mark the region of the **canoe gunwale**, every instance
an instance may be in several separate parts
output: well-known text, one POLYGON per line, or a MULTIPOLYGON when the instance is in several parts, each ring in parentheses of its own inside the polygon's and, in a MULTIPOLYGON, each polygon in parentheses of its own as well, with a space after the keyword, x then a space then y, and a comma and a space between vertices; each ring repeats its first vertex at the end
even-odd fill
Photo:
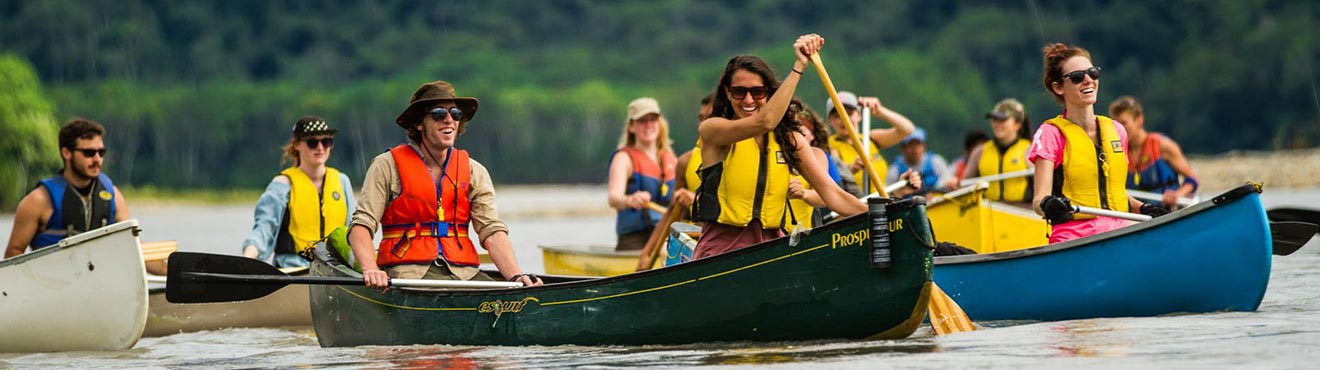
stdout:
POLYGON ((24 253, 15 257, 4 259, 0 259, 0 268, 19 265, 65 249, 78 246, 84 242, 110 235, 118 232, 124 229, 132 229, 133 236, 138 236, 141 230, 136 219, 130 219, 85 232, 62 240, 57 244, 24 253))
POLYGON ((1156 228, 1200 213, 1228 202, 1237 201, 1251 193, 1261 193, 1261 188, 1251 184, 1246 184, 1229 190, 1214 197, 1214 201, 1208 202, 1202 202, 1158 218, 1102 233, 1059 243, 1024 249, 994 253, 970 255, 946 256, 934 257, 935 266, 980 263, 1036 256, 1074 248, 1090 246, 1100 242, 1133 234, 1156 228))

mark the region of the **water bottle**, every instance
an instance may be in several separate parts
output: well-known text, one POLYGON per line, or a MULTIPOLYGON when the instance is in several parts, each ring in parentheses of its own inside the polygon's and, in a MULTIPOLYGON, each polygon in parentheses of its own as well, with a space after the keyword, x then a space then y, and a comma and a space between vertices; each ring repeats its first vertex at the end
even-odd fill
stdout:
POLYGON ((870 262, 873 268, 880 269, 886 269, 890 267, 892 260, 890 246, 889 224, 886 212, 886 207, 891 200, 884 198, 871 198, 867 200, 869 210, 871 247, 870 254, 870 262))

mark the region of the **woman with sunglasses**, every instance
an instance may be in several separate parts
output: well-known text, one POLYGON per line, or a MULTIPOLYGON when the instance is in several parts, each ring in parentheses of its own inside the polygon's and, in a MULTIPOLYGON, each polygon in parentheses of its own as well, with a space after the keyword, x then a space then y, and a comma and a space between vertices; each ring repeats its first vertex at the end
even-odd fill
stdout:
POLYGON ((794 44, 795 63, 782 84, 762 58, 746 55, 736 56, 729 61, 716 88, 718 93, 712 107, 713 116, 701 123, 699 130, 702 146, 701 183, 693 206, 694 219, 705 222, 693 258, 713 256, 782 236, 788 217, 788 190, 790 171, 797 171, 812 186, 831 209, 844 216, 866 212, 866 206, 836 185, 828 174, 827 164, 814 154, 808 142, 798 130, 797 112, 789 106, 803 70, 809 63, 808 56, 820 50, 825 40, 818 35, 810 34, 799 37, 794 44))
POLYGON ((1051 224, 1050 244, 1097 234, 1126 226, 1128 221, 1110 217, 1074 213, 1073 205, 1127 212, 1137 210, 1146 215, 1160 216, 1168 211, 1152 204, 1145 204, 1127 195, 1125 188, 1128 166, 1126 153, 1128 137, 1124 127, 1107 117, 1095 115, 1094 108, 1099 90, 1100 68, 1093 65, 1089 51, 1079 47, 1055 43, 1044 47, 1044 65, 1043 86, 1064 108, 1062 114, 1046 121, 1041 126, 1028 152, 1028 157, 1035 165, 1033 204, 1037 213, 1041 215, 1051 224))
POLYGON ((337 130, 331 129, 323 119, 315 116, 304 116, 295 123, 290 140, 284 147, 284 158, 292 161, 293 165, 274 177, 260 198, 254 212, 253 230, 243 244, 243 255, 262 260, 280 267, 308 267, 308 260, 300 255, 337 228, 348 225, 349 218, 355 210, 354 193, 348 176, 326 165, 333 147, 333 137, 337 130))
POLYGON ((1167 208, 1176 209, 1178 198, 1188 197, 1195 193, 1199 186, 1195 174, 1178 144, 1163 134, 1145 131, 1143 108, 1137 99, 1131 96, 1122 96, 1115 100, 1109 107, 1110 116, 1121 123, 1128 131, 1133 149, 1128 152, 1129 165, 1127 183, 1127 188, 1162 194, 1161 205, 1167 208), (1179 175, 1183 179, 1180 184, 1179 175))
POLYGON ((628 115, 618 148, 612 156, 608 172, 607 193, 608 205, 617 210, 616 225, 616 250, 641 250, 663 215, 647 208, 649 201, 667 205, 673 193, 675 176, 675 158, 668 136, 668 123, 662 115, 657 100, 645 96, 632 101, 627 108, 628 115))

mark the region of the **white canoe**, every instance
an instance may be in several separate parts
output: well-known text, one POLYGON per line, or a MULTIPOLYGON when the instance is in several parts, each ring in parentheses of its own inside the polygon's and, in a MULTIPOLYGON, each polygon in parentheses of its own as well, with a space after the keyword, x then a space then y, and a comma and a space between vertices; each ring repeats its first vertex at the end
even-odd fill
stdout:
MULTIPOLYGON (((166 300, 164 286, 152 287, 149 297, 149 315, 144 336, 151 337, 169 335, 177 333, 229 328, 280 327, 311 327, 312 323, 308 289, 306 285, 298 284, 291 284, 269 295, 249 301, 197 304, 174 304, 166 300)), ((307 268, 285 270, 288 274, 296 276, 306 276, 307 268)), ((160 281, 165 281, 164 277, 158 277, 160 281)))
POLYGON ((147 315, 147 289, 142 257, 137 236, 139 230, 137 220, 128 220, 68 238, 55 245, 9 259, 0 261, 0 352, 41 352, 107 350, 121 350, 133 347, 142 335, 147 315))

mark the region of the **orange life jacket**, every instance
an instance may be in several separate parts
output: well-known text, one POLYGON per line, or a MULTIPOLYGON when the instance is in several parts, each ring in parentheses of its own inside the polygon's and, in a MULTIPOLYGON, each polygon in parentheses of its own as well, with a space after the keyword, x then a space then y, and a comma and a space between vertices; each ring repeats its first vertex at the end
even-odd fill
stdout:
POLYGON ((415 148, 405 144, 390 149, 398 171, 402 186, 401 194, 389 203, 381 220, 384 230, 377 254, 377 264, 382 267, 404 264, 430 264, 440 256, 452 264, 464 266, 479 266, 478 254, 468 235, 470 215, 470 202, 469 198, 471 169, 467 151, 451 148, 444 164, 439 186, 435 184, 425 163, 415 148))

